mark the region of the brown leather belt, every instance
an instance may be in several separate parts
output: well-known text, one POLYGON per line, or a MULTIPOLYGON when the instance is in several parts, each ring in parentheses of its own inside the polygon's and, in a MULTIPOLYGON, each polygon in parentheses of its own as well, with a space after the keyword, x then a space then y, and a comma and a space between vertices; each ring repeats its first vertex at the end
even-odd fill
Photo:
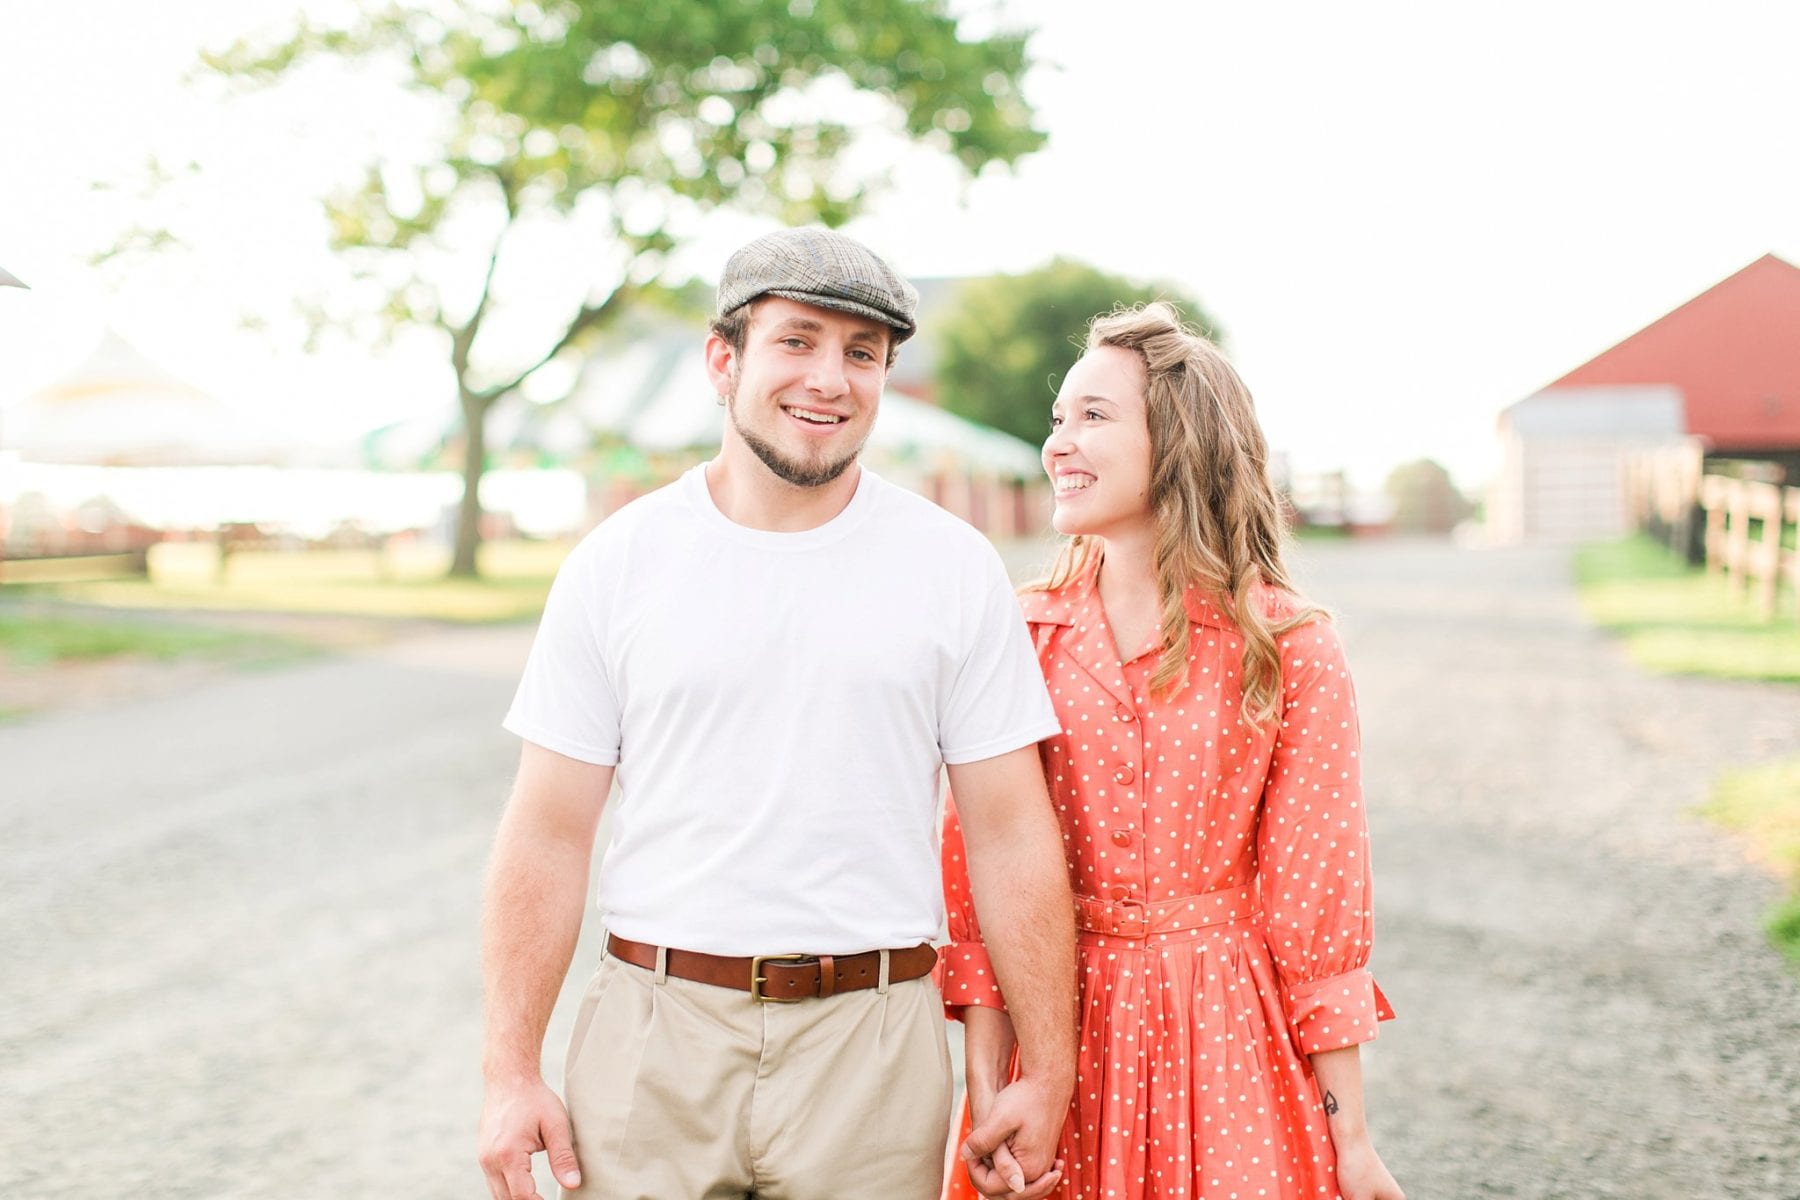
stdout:
MULTIPOLYGON (((879 985, 881 950, 842 956, 820 955, 770 955, 747 957, 727 957, 671 948, 667 950, 666 973, 677 978, 748 992, 754 1001, 790 1003, 809 998, 826 998, 839 993, 870 988, 879 985)), ((896 983, 915 979, 930 973, 937 961, 937 950, 927 943, 889 951, 889 982, 896 983)), ((606 947, 608 954, 630 964, 654 971, 659 948, 608 934, 606 947)))

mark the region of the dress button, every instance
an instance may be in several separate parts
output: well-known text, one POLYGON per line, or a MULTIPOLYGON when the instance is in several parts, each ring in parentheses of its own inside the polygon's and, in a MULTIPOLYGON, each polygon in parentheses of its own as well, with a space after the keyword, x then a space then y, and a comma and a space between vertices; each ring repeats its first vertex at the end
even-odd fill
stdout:
POLYGON ((1116 707, 1116 716, 1119 721, 1124 722, 1131 722, 1135 720, 1135 713, 1129 708, 1122 704, 1116 707))
POLYGON ((1114 832, 1111 836, 1113 843, 1122 847, 1129 846, 1132 840, 1132 836, 1129 832, 1122 830, 1114 832))
POLYGON ((1132 895, 1130 887, 1123 885, 1116 885, 1111 888, 1110 893, 1113 900, 1122 901, 1130 899, 1132 895))
POLYGON ((1131 766, 1127 765, 1118 769, 1114 774, 1114 781, 1122 785, 1126 785, 1132 783, 1135 778, 1135 771, 1131 766))

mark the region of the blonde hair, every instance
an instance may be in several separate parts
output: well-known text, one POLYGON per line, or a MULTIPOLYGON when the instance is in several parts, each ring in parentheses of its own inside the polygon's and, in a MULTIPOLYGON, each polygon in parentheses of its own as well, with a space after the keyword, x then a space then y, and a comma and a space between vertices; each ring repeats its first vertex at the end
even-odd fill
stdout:
MULTIPOLYGON (((1151 450, 1150 504, 1155 533, 1153 559, 1159 594, 1163 652, 1149 682, 1153 693, 1166 699, 1186 686, 1191 634, 1185 595, 1195 586, 1217 603, 1244 636, 1242 683, 1245 717, 1260 726, 1278 714, 1281 696, 1279 636, 1326 613, 1304 601, 1278 620, 1266 612, 1257 591, 1263 585, 1293 592, 1281 558, 1286 532, 1279 499, 1267 476, 1267 447, 1247 387, 1216 346, 1197 330, 1183 323, 1173 307, 1161 301, 1097 316, 1090 324, 1087 348, 1116 347, 1134 351, 1146 366, 1146 411, 1151 450)), ((1028 587, 1032 590, 1058 589, 1085 572, 1103 548, 1098 537, 1076 535, 1063 546, 1048 578, 1028 587)))

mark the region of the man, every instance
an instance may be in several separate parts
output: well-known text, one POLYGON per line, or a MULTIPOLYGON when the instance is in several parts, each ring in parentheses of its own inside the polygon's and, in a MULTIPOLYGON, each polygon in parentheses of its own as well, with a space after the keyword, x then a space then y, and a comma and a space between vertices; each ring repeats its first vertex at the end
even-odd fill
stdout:
POLYGON ((832 231, 775 232, 739 250, 724 269, 705 365, 729 417, 717 458, 611 516, 570 555, 553 588, 507 727, 524 738, 519 775, 498 834, 486 892, 483 967, 487 1006, 482 1163, 496 1200, 531 1198, 530 1155, 542 1149, 566 1194, 584 1197, 933 1200, 940 1190, 950 1084, 940 997, 929 976, 942 911, 935 828, 939 766, 946 763, 963 821, 978 908, 1019 1035, 1021 1075, 991 1106, 970 1141, 1015 1188, 1039 1196, 1055 1182, 1052 1158, 1073 1083, 1073 907, 1035 745, 1058 727, 999 559, 976 531, 858 465, 898 343, 913 333, 916 291, 863 245, 832 231), (542 1035, 579 932, 593 837, 616 772, 620 798, 596 899, 608 915, 607 953, 585 996, 566 1059, 565 1107, 539 1076, 542 1035))

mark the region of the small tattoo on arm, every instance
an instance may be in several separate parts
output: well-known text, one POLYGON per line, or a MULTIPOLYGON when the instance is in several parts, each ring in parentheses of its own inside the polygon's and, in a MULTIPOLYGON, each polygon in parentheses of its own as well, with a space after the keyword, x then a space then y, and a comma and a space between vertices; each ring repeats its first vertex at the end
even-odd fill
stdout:
POLYGON ((1339 1103, 1331 1091, 1326 1091, 1323 1098, 1323 1103, 1325 1111, 1328 1115, 1335 1115, 1339 1110, 1339 1103))

